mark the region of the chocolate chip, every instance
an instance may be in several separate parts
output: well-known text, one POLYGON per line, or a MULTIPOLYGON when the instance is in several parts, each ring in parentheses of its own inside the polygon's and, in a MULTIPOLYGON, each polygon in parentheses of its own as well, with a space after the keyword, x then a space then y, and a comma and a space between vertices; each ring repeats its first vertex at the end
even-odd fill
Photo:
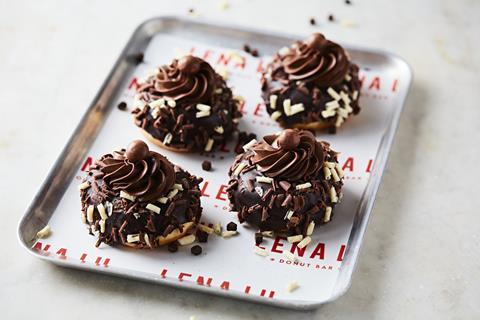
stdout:
POLYGON ((333 14, 329 14, 328 17, 328 21, 332 22, 335 21, 335 18, 333 14))
POLYGON ((202 169, 205 171, 210 171, 212 169, 212 165, 210 161, 205 160, 205 161, 202 162, 202 169))
POLYGON ((169 244, 168 245, 168 251, 174 253, 172 252, 176 252, 178 251, 178 247, 177 243, 173 242, 169 244))
POLYGON ((263 237, 261 233, 255 233, 255 241, 256 245, 258 245, 262 243, 263 241, 263 237))
POLYGON ((251 49, 249 45, 248 44, 244 44, 243 49, 245 52, 250 53, 251 51, 251 49))
POLYGON ((191 8, 187 11, 191 14, 195 12, 193 8, 191 8))
POLYGON ((229 222, 226 226, 227 231, 237 231, 237 224, 233 222, 229 222))
POLYGON ((253 49, 251 52, 251 55, 254 57, 258 57, 259 55, 259 53, 257 49, 253 49))
POLYGON ((352 4, 350 0, 345 0, 345 4, 347 5, 351 5, 352 4))
POLYGON ((202 252, 202 247, 198 245, 196 245, 191 248, 191 253, 196 256, 201 254, 202 252))
POLYGON ((120 102, 117 106, 118 109, 123 111, 127 109, 127 105, 126 103, 122 101, 123 102, 120 102))
POLYGON ((310 25, 315 26, 316 25, 316 21, 315 18, 311 17, 309 21, 310 25))
POLYGON ((197 230, 196 234, 197 238, 200 243, 206 243, 208 240, 208 233, 205 232, 201 230, 197 230))

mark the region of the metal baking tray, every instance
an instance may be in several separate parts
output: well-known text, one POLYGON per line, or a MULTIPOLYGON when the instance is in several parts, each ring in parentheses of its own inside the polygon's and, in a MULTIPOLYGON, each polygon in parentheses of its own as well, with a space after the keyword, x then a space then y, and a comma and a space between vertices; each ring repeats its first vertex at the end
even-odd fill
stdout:
MULTIPOLYGON (((187 248, 173 255, 162 249, 154 251, 104 247, 94 248, 95 239, 88 235, 81 222, 77 185, 89 162, 114 149, 142 136, 134 125, 130 113, 115 108, 119 101, 125 101, 131 107, 136 78, 146 74, 149 69, 168 62, 180 52, 192 52, 207 59, 216 68, 222 68, 230 73, 228 81, 236 93, 245 97, 245 115, 240 126, 244 130, 256 132, 259 136, 280 130, 262 111, 257 71, 273 53, 280 48, 306 36, 292 36, 178 17, 159 17, 144 22, 134 32, 104 83, 67 143, 19 224, 18 235, 21 245, 33 255, 59 265, 132 278, 296 309, 311 309, 340 297, 349 287, 362 242, 412 78, 411 70, 405 61, 391 53, 345 45, 353 60, 360 66, 363 79, 360 114, 348 121, 336 135, 318 134, 319 138, 331 142, 333 148, 341 152, 340 161, 346 172, 343 202, 336 208, 336 215, 331 222, 316 228, 312 242, 297 263, 290 263, 282 253, 287 250, 297 250, 281 238, 269 239, 264 245, 270 256, 262 257, 253 254, 253 229, 241 226, 239 236, 227 240, 211 238, 204 248, 204 255, 193 257, 187 248), (36 233, 47 224, 52 226, 53 234, 47 239, 36 239, 36 233), (255 59, 240 50, 245 43, 259 50, 261 57, 255 59), (297 281, 300 287, 291 293, 284 289, 291 281, 297 281), (134 58, 140 52, 145 53, 145 62, 137 65, 134 58), (239 55, 246 63, 242 68, 237 64, 239 55), (237 63, 227 57, 236 56, 237 63)), ((177 154, 159 149, 150 144, 151 148, 162 153, 191 172, 204 178, 202 203, 205 223, 236 221, 235 214, 228 212, 222 185, 228 181, 226 170, 234 158, 232 151, 211 155, 215 170, 211 172, 202 172, 200 163, 208 156, 177 154)))

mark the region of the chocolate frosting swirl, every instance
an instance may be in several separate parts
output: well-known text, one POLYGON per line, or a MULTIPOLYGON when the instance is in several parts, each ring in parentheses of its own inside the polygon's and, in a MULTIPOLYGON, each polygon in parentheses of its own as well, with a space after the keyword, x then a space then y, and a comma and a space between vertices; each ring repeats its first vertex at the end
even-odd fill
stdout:
POLYGON ((295 43, 286 55, 281 58, 283 68, 290 81, 312 81, 316 83, 320 86, 330 86, 340 83, 345 77, 348 71, 349 65, 349 60, 343 48, 337 44, 328 40, 320 33, 314 33, 310 38, 303 42, 299 42, 295 43))
POLYGON ((253 164, 257 165, 258 170, 269 177, 283 179, 293 181, 305 180, 317 176, 322 167, 324 159, 323 149, 321 144, 310 131, 293 129, 286 129, 279 135, 273 135, 265 136, 261 142, 253 147, 254 156, 251 158, 253 164))
POLYGON ((203 103, 210 103, 215 89, 215 72, 211 66, 205 61, 197 57, 189 55, 178 60, 176 59, 169 65, 165 65, 159 68, 159 72, 154 79, 154 89, 158 95, 166 96, 178 101, 178 100, 190 102, 203 103))
POLYGON ((131 195, 135 196, 144 201, 156 200, 170 190, 174 183, 175 179, 175 173, 173 165, 163 156, 155 152, 149 151, 148 147, 142 140, 134 140, 128 147, 126 151, 118 151, 104 156, 97 162, 99 169, 104 175, 103 180, 115 191, 124 191, 131 195))

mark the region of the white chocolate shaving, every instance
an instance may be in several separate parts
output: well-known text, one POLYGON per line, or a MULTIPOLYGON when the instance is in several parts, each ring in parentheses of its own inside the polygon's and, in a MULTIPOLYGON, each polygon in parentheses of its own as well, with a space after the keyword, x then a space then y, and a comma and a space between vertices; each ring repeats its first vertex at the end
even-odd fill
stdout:
POLYGON ((256 186, 258 187, 255 187, 255 190, 260 197, 263 197, 263 190, 260 186, 256 186))
POLYGON ((269 177, 259 176, 256 177, 256 182, 261 183, 266 183, 270 184, 273 183, 273 179, 269 177))
POLYGON ((168 202, 169 198, 167 197, 162 197, 157 200, 157 201, 163 204, 166 204, 168 202))
POLYGON ((248 151, 251 147, 257 143, 257 140, 256 139, 252 139, 252 140, 248 142, 248 143, 243 146, 244 151, 248 151))
POLYGON ((179 190, 177 189, 172 189, 167 196, 169 200, 170 199, 171 199, 176 196, 179 190))
POLYGON ((170 133, 166 133, 168 134, 164 137, 163 144, 166 145, 170 144, 173 138, 173 135, 170 133))
POLYGON ((285 46, 286 47, 282 47, 278 52, 278 53, 280 56, 284 56, 290 52, 290 48, 285 46))
POLYGON ((332 186, 330 189, 330 194, 331 202, 334 203, 338 202, 337 192, 336 191, 334 187, 332 186))
POLYGON ((276 109, 276 105, 278 98, 278 96, 276 95, 270 95, 269 99, 270 103, 270 108, 272 109, 276 109))
POLYGON ((282 114, 280 111, 276 111, 272 113, 270 117, 271 117, 271 119, 275 121, 279 119, 277 118, 280 118, 282 114))
POLYGON ((358 96, 358 93, 360 93, 356 90, 355 90, 352 95, 353 100, 357 100, 358 96))
POLYGON ((228 238, 233 236, 237 234, 237 231, 232 231, 234 230, 230 231, 226 230, 227 231, 223 231, 221 234, 222 237, 224 238, 228 238))
POLYGON ((108 217, 104 206, 101 202, 98 206, 97 204, 97 209, 101 217, 101 219, 106 220, 108 217))
POLYGON ((327 110, 333 110, 339 108, 340 106, 338 102, 339 101, 333 100, 330 101, 325 104, 327 110))
POLYGON ((305 109, 302 103, 297 103, 299 104, 292 105, 290 108, 290 112, 289 116, 291 116, 300 112, 304 111, 305 109))
POLYGON ((314 221, 311 221, 307 228, 306 235, 308 236, 312 235, 315 227, 315 225, 314 221))
POLYGON ((324 168, 323 166, 323 172, 326 180, 329 180, 331 177, 331 172, 329 168, 325 166, 324 168))
POLYGON ((241 172, 247 165, 246 163, 239 163, 235 170, 234 170, 233 174, 234 176, 238 176, 241 172))
POLYGON ((334 116, 336 114, 335 110, 327 110, 329 109, 322 111, 321 113, 322 117, 327 118, 334 116))
POLYGON ((291 243, 295 243, 299 242, 303 239, 303 235, 299 234, 301 235, 298 235, 287 237, 288 242, 291 243))
POLYGON ((140 239, 140 235, 138 234, 131 234, 127 235, 127 242, 130 243, 138 242, 140 239))
POLYGON ((328 206, 327 205, 325 212, 324 218, 323 220, 325 223, 330 221, 332 210, 332 208, 328 206))
POLYGON ((294 213, 294 211, 292 210, 288 210, 286 213, 285 218, 284 216, 284 220, 290 220, 294 213))
POLYGON ((156 213, 159 214, 161 210, 161 208, 153 204, 149 203, 148 203, 146 207, 146 209, 156 213))
POLYGON ((87 223, 87 219, 86 214, 82 212, 81 217, 82 223, 85 224, 87 223))
POLYGON ((150 241, 149 235, 145 233, 144 236, 145 243, 151 248, 153 248, 150 241))
POLYGON ((290 282, 287 286, 286 290, 290 293, 296 290, 300 287, 297 281, 294 281, 290 282))
POLYGON ((337 100, 337 101, 341 99, 341 97, 332 87, 328 87, 327 92, 333 99, 337 100))
POLYGON ((200 111, 196 113, 196 118, 199 118, 206 117, 210 116, 210 111, 200 111))
POLYGON ((148 104, 152 109, 157 108, 159 108, 165 105, 165 99, 161 98, 159 99, 158 99, 148 103, 148 104))
POLYGON ((157 119, 160 115, 160 110, 157 106, 155 109, 154 107, 151 111, 151 114, 154 119, 157 119))
POLYGON ((297 244, 297 247, 301 249, 305 247, 311 242, 311 238, 310 236, 306 236, 304 239, 297 244))
POLYGON ((90 187, 90 183, 87 181, 84 182, 78 186, 79 190, 83 190, 88 188, 90 187))
POLYGON ((197 104, 196 106, 197 110, 202 111, 206 111, 210 112, 211 108, 211 106, 204 104, 197 104))
POLYGON ((289 251, 285 251, 284 254, 284 255, 289 261, 294 262, 298 261, 298 257, 294 254, 289 251))
POLYGON ((336 182, 340 181, 340 179, 338 174, 336 170, 334 169, 330 169, 334 182, 336 182))
POLYGON ((341 167, 338 163, 335 163, 335 168, 340 178, 343 178, 344 177, 344 173, 342 168, 341 167))
POLYGON ((105 227, 106 221, 104 220, 100 220, 99 223, 100 229, 100 233, 105 233, 105 227))
POLYGON ((87 220, 89 223, 93 223, 94 219, 94 207, 93 205, 89 205, 87 208, 87 220))
POLYGON ((350 81, 352 79, 350 75, 348 74, 346 74, 345 79, 346 81, 350 81))
POLYGON ((172 99, 168 99, 167 101, 167 105, 172 108, 175 108, 176 106, 176 101, 172 99))
POLYGON ((214 225, 213 229, 215 233, 215 234, 220 235, 222 234, 222 228, 220 222, 218 222, 214 225))
POLYGON ((126 192, 122 190, 121 192, 120 190, 120 197, 131 201, 135 201, 136 197, 132 195, 131 195, 126 192))
POLYGON ((339 118, 338 116, 335 124, 336 127, 340 127, 341 125, 344 121, 343 117, 339 116, 339 118))
POLYGON ((105 205, 108 217, 109 216, 111 216, 113 212, 113 204, 111 202, 107 201, 106 200, 105 205))
POLYGON ((288 116, 290 116, 291 112, 291 100, 289 99, 287 99, 283 101, 283 105, 284 113, 288 116))
POLYGON ((274 237, 274 232, 272 231, 262 231, 261 233, 262 235, 268 237, 272 237, 270 238, 274 237))
POLYGON ((140 218, 140 214, 137 212, 133 213, 133 214, 135 218, 135 219, 139 219, 140 218))
POLYGON ((268 252, 264 249, 257 246, 255 246, 254 251, 255 254, 265 257, 268 256, 268 252))
POLYGON ((341 98, 345 103, 346 104, 350 104, 351 102, 350 97, 349 99, 348 93, 347 95, 344 91, 340 91, 340 94, 341 98))
POLYGON ((197 230, 198 229, 202 231, 207 233, 208 234, 212 234, 214 231, 215 230, 211 228, 202 224, 198 224, 197 226, 197 230))
POLYGON ((178 242, 181 246, 185 246, 191 244, 195 241, 195 235, 191 234, 177 240, 178 242))
POLYGON ((209 138, 205 146, 204 151, 206 152, 210 152, 212 149, 214 142, 214 140, 210 138, 209 138))
POLYGON ((172 189, 176 189, 180 191, 181 191, 185 190, 183 189, 183 185, 181 184, 175 183, 172 188, 172 189))
POLYGON ((224 132, 224 128, 221 126, 216 126, 214 129, 214 131, 220 134, 223 134, 224 132))
POLYGON ((310 182, 305 182, 307 183, 301 184, 296 186, 296 190, 300 190, 310 188, 312 186, 310 182))
POLYGON ((337 111, 338 115, 344 118, 347 118, 348 116, 348 111, 344 108, 341 108, 337 109, 337 111))
POLYGON ((41 239, 43 238, 47 238, 51 233, 51 228, 47 223, 47 225, 37 232, 36 236, 41 239))
POLYGON ((331 168, 329 169, 335 168, 335 163, 333 162, 325 162, 324 165, 329 168, 331 168))

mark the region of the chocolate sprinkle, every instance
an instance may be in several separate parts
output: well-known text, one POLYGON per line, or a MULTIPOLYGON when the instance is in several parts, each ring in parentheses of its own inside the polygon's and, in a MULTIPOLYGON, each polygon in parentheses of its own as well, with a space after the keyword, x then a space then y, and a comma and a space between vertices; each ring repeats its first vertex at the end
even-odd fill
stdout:
POLYGON ((237 231, 237 224, 233 222, 229 222, 226 226, 227 231, 237 231))
POLYGON ((211 171, 212 167, 212 163, 210 161, 204 160, 202 163, 202 169, 205 171, 211 171))
POLYGON ((328 17, 328 21, 333 22, 335 21, 335 18, 333 14, 329 14, 328 17))
POLYGON ((316 25, 316 21, 315 18, 311 17, 309 21, 310 25, 315 26, 316 25))
POLYGON ((122 101, 123 102, 120 102, 117 106, 118 109, 124 111, 127 109, 127 105, 126 103, 122 101))
POLYGON ((191 253, 196 256, 200 255, 202 252, 202 247, 199 245, 194 245, 191 249, 191 253))

